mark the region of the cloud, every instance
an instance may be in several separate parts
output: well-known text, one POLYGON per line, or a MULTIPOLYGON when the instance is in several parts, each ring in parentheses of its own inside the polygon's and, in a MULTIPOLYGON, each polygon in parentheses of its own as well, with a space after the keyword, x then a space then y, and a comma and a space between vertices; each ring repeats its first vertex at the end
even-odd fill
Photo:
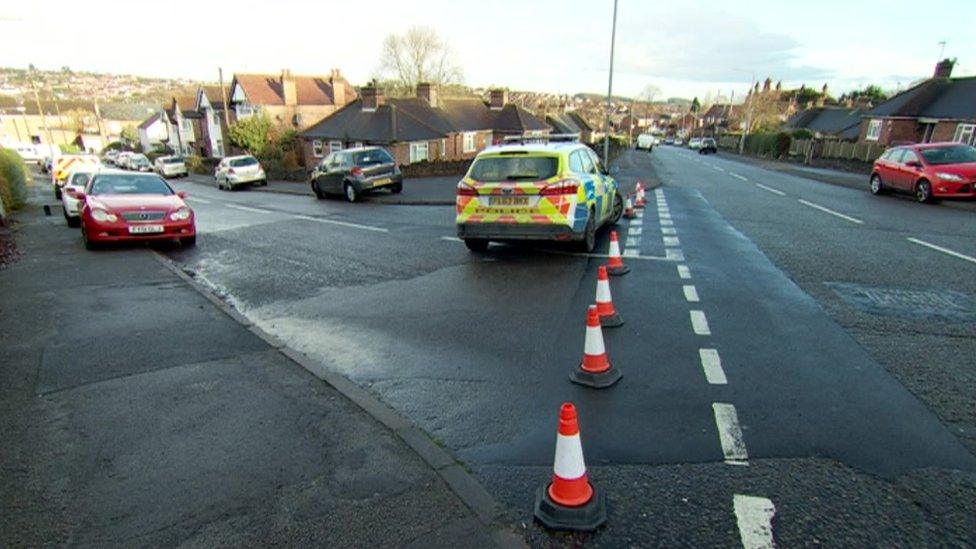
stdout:
POLYGON ((823 68, 799 63, 798 42, 786 34, 762 31, 755 22, 733 15, 713 10, 698 10, 688 9, 679 13, 656 11, 621 20, 618 30, 619 67, 621 72, 638 73, 649 77, 668 78, 705 82, 749 82, 754 75, 759 81, 770 75, 774 80, 795 81, 812 81, 830 78, 833 72, 823 68))

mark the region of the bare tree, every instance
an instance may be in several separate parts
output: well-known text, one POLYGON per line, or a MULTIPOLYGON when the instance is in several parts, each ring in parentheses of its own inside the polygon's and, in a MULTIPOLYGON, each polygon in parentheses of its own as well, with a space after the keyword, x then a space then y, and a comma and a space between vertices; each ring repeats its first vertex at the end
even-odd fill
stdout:
POLYGON ((462 72, 448 43, 431 28, 420 26, 410 27, 404 34, 389 34, 383 42, 383 48, 379 71, 385 79, 393 81, 397 87, 408 91, 414 89, 417 83, 424 82, 440 85, 459 84, 462 80, 462 72))

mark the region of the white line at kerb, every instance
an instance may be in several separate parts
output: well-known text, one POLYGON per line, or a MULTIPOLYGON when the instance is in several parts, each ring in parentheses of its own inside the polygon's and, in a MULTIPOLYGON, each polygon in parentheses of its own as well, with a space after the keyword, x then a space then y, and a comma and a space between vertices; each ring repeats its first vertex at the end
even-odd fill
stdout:
POLYGON ((772 527, 772 523, 776 510, 771 500, 760 497, 735 494, 733 498, 733 505, 742 544, 744 549, 775 549, 775 544, 772 527))
POLYGON ((733 172, 729 172, 729 175, 743 181, 748 181, 748 179, 747 178, 743 176, 733 172))
POLYGON ((727 384, 727 379, 721 364, 721 360, 717 350, 703 348, 699 350, 701 364, 708 383, 713 384, 723 385, 727 384))
POLYGON ((210 200, 194 197, 187 197, 186 200, 188 200, 205 204, 210 204, 211 202, 210 200))
POLYGON ((933 244, 916 238, 910 237, 906 239, 909 241, 946 254, 972 263, 976 263, 976 258, 933 244))
POLYGON ((703 311, 697 310, 691 310, 690 315, 691 321, 694 332, 698 335, 711 335, 710 328, 708 324, 707 319, 703 311))
POLYGON ((735 407, 731 404, 723 403, 713 403, 713 410, 721 445, 726 463, 739 465, 748 463, 748 456, 742 432, 735 407))
POLYGON ((299 219, 321 223, 365 230, 387 233, 388 229, 384 228, 353 223, 335 220, 314 217, 301 215, 297 215, 293 218, 299 219))
POLYGON ((780 196, 785 196, 786 194, 784 192, 774 188, 761 184, 757 183, 756 186, 761 189, 780 196))
POLYGON ((696 287, 693 285, 683 285, 683 291, 686 301, 691 302, 699 302, 700 300, 696 287))
POLYGON ((256 208, 251 207, 232 204, 224 204, 226 207, 243 211, 265 214, 270 214, 274 212, 270 212, 272 211, 256 208))
POLYGON ((807 206, 821 211, 845 220, 858 224, 863 224, 862 220, 848 216, 825 207, 799 198, 798 202, 807 206))

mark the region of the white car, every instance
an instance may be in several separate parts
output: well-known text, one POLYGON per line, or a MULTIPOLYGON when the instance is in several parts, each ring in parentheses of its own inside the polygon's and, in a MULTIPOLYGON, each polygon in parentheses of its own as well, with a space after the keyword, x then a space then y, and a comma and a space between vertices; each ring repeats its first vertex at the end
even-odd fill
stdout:
POLYGON ((219 190, 232 190, 236 187, 247 184, 267 185, 267 178, 264 170, 256 158, 249 155, 225 157, 216 167, 214 176, 219 190))
POLYGON ((184 159, 177 156, 165 156, 157 158, 154 164, 154 171, 161 176, 165 178, 174 177, 184 177, 188 175, 188 171, 184 159))
POLYGON ((103 154, 102 158, 105 163, 111 165, 115 164, 118 157, 120 153, 120 151, 116 149, 110 149, 103 154))
POLYGON ((124 151, 117 154, 115 161, 116 166, 123 169, 128 169, 129 160, 135 153, 128 151, 124 151))
POLYGON ((25 163, 39 163, 42 159, 34 145, 18 145, 15 149, 17 153, 21 156, 25 163))
POLYGON ((637 139, 636 148, 639 149, 651 150, 653 146, 657 144, 657 140, 653 135, 649 134, 640 134, 637 139))
POLYGON ((80 209, 81 201, 73 197, 75 192, 83 192, 86 186, 94 175, 100 171, 101 167, 97 165, 89 164, 82 164, 75 168, 69 171, 62 189, 61 198, 64 217, 69 227, 80 227, 80 209))
POLYGON ((697 149, 701 148, 702 138, 696 138, 691 138, 688 143, 689 148, 693 150, 697 150, 697 149))

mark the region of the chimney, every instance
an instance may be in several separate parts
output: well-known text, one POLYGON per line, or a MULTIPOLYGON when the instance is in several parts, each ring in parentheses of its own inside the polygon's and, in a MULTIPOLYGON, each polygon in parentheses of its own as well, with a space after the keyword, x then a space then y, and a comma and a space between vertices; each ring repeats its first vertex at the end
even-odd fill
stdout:
POLYGON ((338 69, 331 69, 329 81, 332 92, 333 104, 337 107, 342 107, 347 103, 345 82, 338 69))
POLYGON ((376 87, 375 83, 371 83, 360 90, 360 93, 362 101, 362 112, 374 112, 385 103, 383 92, 376 87))
POLYGON ((494 89, 490 91, 490 100, 489 104, 490 110, 496 111, 502 109, 508 102, 508 93, 506 90, 498 89, 494 89))
POLYGON ((950 59, 946 58, 941 61, 936 65, 933 77, 936 78, 950 78, 953 69, 956 62, 956 59, 950 59))
POLYGON ((297 93, 295 80, 290 70, 284 68, 281 73, 280 81, 285 105, 290 106, 297 105, 297 93))
POLYGON ((431 108, 438 108, 437 92, 436 87, 429 83, 417 83, 416 96, 427 101, 431 108))

